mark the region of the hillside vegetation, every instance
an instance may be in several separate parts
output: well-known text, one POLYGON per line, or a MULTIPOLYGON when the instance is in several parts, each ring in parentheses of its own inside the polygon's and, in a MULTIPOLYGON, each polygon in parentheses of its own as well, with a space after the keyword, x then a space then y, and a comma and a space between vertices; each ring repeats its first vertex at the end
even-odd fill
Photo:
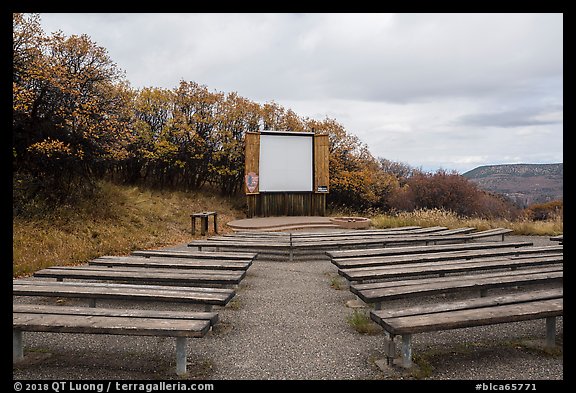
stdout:
POLYGON ((225 224, 245 215, 237 206, 237 201, 207 192, 198 192, 186 193, 174 191, 156 191, 130 186, 120 186, 105 182, 101 182, 97 192, 88 198, 81 200, 76 204, 43 209, 39 206, 32 217, 15 216, 13 220, 13 276, 28 275, 39 269, 54 265, 69 265, 85 263, 89 260, 102 255, 125 255, 136 249, 145 249, 183 243, 192 239, 190 213, 211 210, 217 211, 219 216, 218 231, 225 232, 229 230, 225 224))

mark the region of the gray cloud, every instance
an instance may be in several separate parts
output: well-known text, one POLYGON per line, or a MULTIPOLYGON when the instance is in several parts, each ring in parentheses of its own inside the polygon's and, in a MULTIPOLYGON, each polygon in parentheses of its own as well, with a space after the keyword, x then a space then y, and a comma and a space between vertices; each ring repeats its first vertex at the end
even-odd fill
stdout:
POLYGON ((495 163, 498 159, 516 158, 528 162, 545 158, 562 160, 563 14, 359 14, 173 14, 156 14, 41 14, 44 30, 50 32, 61 29, 68 35, 86 33, 97 43, 107 49, 112 60, 122 68, 133 86, 176 87, 181 79, 206 85, 211 90, 234 92, 258 103, 274 101, 304 116, 333 116, 368 144, 373 154, 430 169, 437 167, 460 169, 463 165, 495 163), (512 144, 510 135, 487 132, 496 127, 530 135, 509 154, 499 147, 512 144))
POLYGON ((492 127, 502 127, 506 128, 515 127, 562 124, 563 122, 563 106, 559 105, 555 105, 547 107, 526 107, 505 111, 498 112, 480 113, 466 115, 462 116, 455 121, 458 124, 469 126, 492 127))

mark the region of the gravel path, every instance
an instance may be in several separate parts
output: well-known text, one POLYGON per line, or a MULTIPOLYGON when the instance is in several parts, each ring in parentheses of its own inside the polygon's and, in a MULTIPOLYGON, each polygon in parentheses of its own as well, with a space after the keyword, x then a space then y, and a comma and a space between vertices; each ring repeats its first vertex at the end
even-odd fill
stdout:
MULTIPOLYGON (((222 380, 230 379, 275 380, 280 379, 327 380, 331 379, 354 380, 418 378, 423 379, 531 380, 536 379, 563 379, 563 364, 561 350, 556 354, 548 354, 529 346, 530 341, 543 339, 545 331, 544 321, 532 321, 414 335, 413 352, 421 368, 415 372, 407 372, 397 368, 378 369, 374 361, 383 357, 381 349, 382 333, 358 334, 346 320, 354 311, 345 305, 354 296, 345 288, 338 290, 330 285, 339 280, 335 267, 327 261, 289 262, 256 260, 238 289, 236 298, 226 308, 219 310, 221 321, 206 337, 192 340, 188 347, 190 378, 222 380)), ((92 335, 26 333, 24 338, 27 360, 13 367, 13 379, 173 379, 175 341, 169 338, 92 335)), ((182 305, 102 303, 101 307, 118 307, 184 309, 182 305)), ((508 236, 508 240, 532 240, 535 245, 554 244, 545 237, 508 236)), ((562 343, 563 325, 561 317, 557 326, 558 342, 562 343)), ((14 298, 17 302, 38 302, 40 299, 14 298)), ((397 301, 398 305, 411 305, 416 301, 397 301)), ((69 305, 84 303, 66 300, 69 305)), ((56 302, 46 298, 45 303, 56 302)))

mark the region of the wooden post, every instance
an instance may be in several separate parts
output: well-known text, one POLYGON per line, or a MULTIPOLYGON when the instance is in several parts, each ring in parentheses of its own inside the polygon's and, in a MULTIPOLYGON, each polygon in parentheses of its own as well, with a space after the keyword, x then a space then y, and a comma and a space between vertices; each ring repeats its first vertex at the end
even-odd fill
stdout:
POLYGON ((177 375, 181 376, 185 374, 187 370, 186 341, 186 337, 176 337, 176 371, 177 375))
POLYGON ((206 233, 208 225, 208 216, 206 215, 200 217, 201 233, 201 234, 203 237, 206 233))
POLYGON ((329 139, 327 134, 320 135, 314 135, 314 175, 314 193, 327 194, 329 191, 329 139))
POLYGON ((13 329, 13 361, 15 361, 22 360, 24 356, 23 351, 22 335, 22 331, 19 329, 13 329))
POLYGON ((412 367, 412 359, 411 338, 411 334, 405 334, 403 335, 402 336, 402 366, 406 368, 408 368, 412 367))

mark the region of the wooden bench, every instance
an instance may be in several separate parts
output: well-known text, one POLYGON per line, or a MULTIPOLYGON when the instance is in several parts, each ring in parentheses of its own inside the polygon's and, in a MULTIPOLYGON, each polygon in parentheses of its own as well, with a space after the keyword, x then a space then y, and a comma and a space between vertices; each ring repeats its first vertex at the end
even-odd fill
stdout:
POLYGON ((13 296, 32 296, 87 299, 90 307, 96 307, 97 300, 139 301, 176 303, 197 304, 204 306, 204 311, 211 311, 214 305, 224 307, 235 297, 235 290, 223 288, 186 287, 112 283, 88 282, 59 282, 40 280, 13 280, 13 296))
POLYGON ((194 213, 190 215, 191 219, 192 231, 191 231, 193 236, 195 235, 196 227, 196 218, 200 219, 201 236, 204 236, 208 231, 209 224, 208 226, 209 217, 211 216, 213 217, 214 231, 216 233, 218 233, 217 226, 217 213, 213 211, 208 211, 206 212, 194 213))
POLYGON ((469 291, 479 291, 481 297, 486 296, 488 290, 492 289, 543 284, 561 284, 563 280, 563 266, 545 266, 540 267, 521 269, 513 271, 503 271, 486 273, 466 274, 442 277, 402 279, 371 283, 356 284, 350 285, 350 291, 367 304, 375 303, 375 309, 381 309, 383 302, 396 299, 414 297, 430 296, 442 294, 469 291))
POLYGON ((387 235, 361 238, 350 238, 342 237, 338 239, 324 239, 319 244, 318 241, 294 242, 295 246, 301 248, 318 246, 321 248, 331 248, 335 250, 342 248, 356 248, 375 247, 380 246, 387 247, 391 245, 416 244, 420 243, 425 245, 445 243, 463 243, 473 241, 480 238, 501 235, 504 242, 504 235, 512 230, 503 229, 499 231, 494 230, 471 233, 449 234, 446 235, 430 233, 426 234, 410 234, 394 236, 387 235))
POLYGON ((259 239, 253 238, 215 237, 204 240, 195 240, 187 244, 191 247, 196 247, 200 252, 204 247, 214 248, 217 252, 221 249, 236 250, 254 250, 260 253, 280 252, 288 255, 288 260, 292 261, 296 251, 305 254, 318 253, 325 255, 325 251, 345 249, 385 247, 391 245, 415 244, 462 243, 475 240, 480 237, 487 237, 501 234, 504 240, 504 234, 511 231, 506 229, 483 231, 474 233, 443 235, 430 233, 422 234, 391 235, 387 234, 360 237, 352 236, 348 237, 344 236, 328 237, 321 240, 310 238, 282 238, 276 239, 271 237, 259 239))
POLYGON ((249 240, 254 239, 260 241, 264 240, 292 242, 314 242, 320 239, 324 240, 359 239, 398 236, 426 236, 432 234, 442 234, 447 235, 472 232, 475 228, 465 228, 449 229, 445 227, 428 227, 426 228, 419 228, 407 231, 381 230, 357 230, 333 231, 318 233, 308 233, 286 232, 275 234, 265 232, 263 233, 256 232, 252 233, 241 233, 225 234, 221 236, 211 237, 207 240, 224 240, 236 238, 248 239, 249 240))
POLYGON ((520 257, 532 255, 540 255, 563 254, 563 246, 529 246, 520 248, 499 248, 475 250, 454 251, 388 256, 380 256, 360 258, 332 259, 332 263, 341 269, 387 266, 397 264, 432 262, 436 261, 441 262, 453 260, 469 260, 482 258, 507 257, 520 257))
POLYGON ((246 271, 211 270, 191 269, 167 269, 145 268, 115 267, 111 268, 103 266, 75 266, 69 267, 54 266, 35 272, 34 277, 55 278, 60 281, 64 279, 96 280, 111 281, 120 281, 134 283, 149 283, 167 285, 177 285, 204 286, 208 285, 229 286, 237 286, 246 275, 246 271))
POLYGON ((529 291, 515 294, 493 297, 486 297, 454 302, 445 302, 438 304, 431 304, 407 308, 373 311, 369 312, 371 319, 382 327, 391 337, 385 341, 385 351, 388 359, 396 357, 396 347, 394 341, 396 335, 402 336, 402 366, 409 368, 412 364, 412 353, 411 338, 413 334, 504 323, 508 323, 538 319, 546 319, 546 346, 550 348, 555 346, 556 317, 563 316, 563 289, 558 289, 539 291, 529 291))
POLYGON ((563 244, 563 234, 560 235, 554 236, 553 236, 548 239, 551 241, 556 241, 560 243, 558 244, 563 244))
MULTIPOLYGON (((328 233, 323 236, 323 240, 339 241, 344 240, 379 239, 391 239, 404 237, 409 238, 424 239, 425 242, 436 242, 446 240, 468 241, 480 238, 498 236, 502 236, 502 241, 504 241, 504 235, 513 231, 511 230, 502 228, 473 232, 475 229, 470 227, 466 227, 451 229, 444 227, 430 227, 417 230, 396 232, 381 230, 357 231, 352 231, 335 235, 331 235, 328 233), (458 237, 450 237, 452 236, 460 236, 458 237)), ((291 237, 296 241, 306 242, 317 241, 316 237, 312 236, 293 236, 291 237)))
POLYGON ((502 228, 493 228, 495 229, 491 229, 482 231, 474 232, 467 234, 468 238, 471 239, 475 239, 484 238, 488 237, 501 236, 501 241, 505 241, 505 235, 512 233, 513 231, 512 229, 502 228))
POLYGON ((101 309, 38 305, 23 305, 15 304, 13 308, 13 361, 22 360, 24 356, 23 331, 40 332, 119 335, 136 336, 167 336, 176 338, 176 373, 181 376, 187 372, 187 338, 203 338, 219 317, 216 313, 205 313, 166 311, 101 309))
POLYGON ((337 259, 360 258, 378 256, 393 256, 415 254, 454 251, 479 250, 485 249, 508 248, 514 248, 528 246, 532 246, 533 242, 522 241, 520 242, 484 242, 462 243, 434 245, 394 247, 382 248, 362 249, 333 251, 326 251, 326 253, 333 261, 337 259))
POLYGON ((149 257, 127 256, 122 257, 114 256, 104 256, 92 260, 88 262, 89 265, 115 267, 131 267, 154 268, 181 269, 232 270, 241 270, 246 271, 252 264, 251 260, 244 261, 242 260, 227 260, 223 261, 208 259, 189 259, 165 257, 149 257))
POLYGON ((514 270, 520 268, 554 265, 563 263, 563 253, 550 256, 540 256, 536 255, 520 258, 493 258, 470 259, 441 260, 429 262, 424 262, 401 264, 392 264, 385 266, 364 267, 344 269, 339 269, 339 274, 351 282, 358 281, 367 281, 382 280, 396 278, 407 278, 415 276, 436 275, 443 277, 447 274, 479 272, 484 271, 508 269, 514 270))
POLYGON ((232 233, 222 234, 226 237, 242 237, 253 238, 274 237, 278 238, 291 236, 295 238, 301 237, 308 238, 328 237, 342 235, 353 235, 362 236, 373 233, 387 233, 391 235, 405 233, 409 233, 416 229, 422 228, 418 226, 406 226, 404 227, 400 227, 372 230, 346 230, 342 229, 338 230, 331 230, 327 232, 306 232, 300 231, 296 232, 276 231, 259 231, 255 230, 251 231, 236 231, 232 233))
POLYGON ((257 257, 257 253, 240 253, 236 252, 232 253, 220 252, 212 252, 204 251, 198 252, 191 250, 141 250, 137 251, 134 251, 130 254, 134 256, 151 257, 165 257, 178 258, 220 260, 245 260, 252 261, 257 257))
POLYGON ((270 251, 275 252, 279 252, 286 255, 290 261, 292 260, 293 254, 293 249, 289 242, 266 241, 262 240, 245 240, 232 238, 229 240, 195 240, 189 243, 188 242, 188 247, 196 247, 199 252, 203 250, 203 248, 215 248, 218 252, 220 249, 237 250, 255 250, 259 255, 270 251))
POLYGON ((204 248, 213 248, 217 250, 225 249, 232 250, 255 250, 259 253, 263 253, 269 251, 281 251, 290 255, 290 260, 295 251, 309 252, 316 250, 323 253, 329 250, 351 248, 360 248, 384 246, 396 244, 425 243, 442 241, 457 242, 463 242, 467 240, 467 235, 451 235, 443 237, 439 236, 432 238, 428 236, 395 236, 368 238, 344 238, 336 240, 332 239, 326 239, 310 241, 299 241, 293 240, 292 242, 284 240, 254 239, 238 239, 232 238, 218 239, 195 240, 188 243, 188 247, 196 247, 200 252, 204 248))

